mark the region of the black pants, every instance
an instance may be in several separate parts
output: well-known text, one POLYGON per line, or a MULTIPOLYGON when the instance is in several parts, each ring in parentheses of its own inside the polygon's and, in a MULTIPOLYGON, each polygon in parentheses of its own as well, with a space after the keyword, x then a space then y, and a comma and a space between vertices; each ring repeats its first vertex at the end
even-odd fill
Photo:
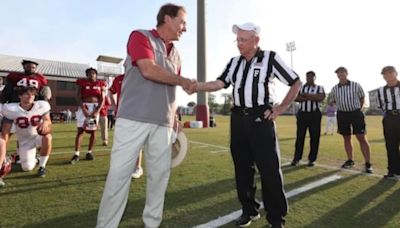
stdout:
POLYGON ((386 146, 388 162, 388 172, 394 174, 400 175, 400 152, 399 148, 400 144, 400 116, 398 115, 386 115, 383 119, 382 124, 383 122, 383 128, 386 146))
POLYGON ((111 129, 112 129, 115 123, 114 116, 112 115, 108 115, 108 128, 111 129))
POLYGON ((264 114, 265 108, 245 113, 234 108, 231 117, 231 153, 234 161, 237 192, 240 203, 241 201, 243 213, 249 215, 255 215, 258 204, 255 201, 255 195, 256 187, 254 178, 255 172, 255 164, 259 171, 261 179, 263 203, 267 214, 267 219, 270 224, 279 224, 284 223, 284 217, 287 213, 288 208, 283 186, 283 182, 280 164, 280 154, 279 147, 276 136, 274 122, 269 120, 264 120, 264 114))
POLYGON ((320 138, 321 120, 322 116, 320 110, 312 112, 299 112, 297 115, 297 134, 296 138, 295 149, 294 160, 298 161, 302 159, 303 152, 306 133, 308 128, 310 138, 310 152, 308 156, 308 160, 313 163, 317 158, 319 147, 320 138))

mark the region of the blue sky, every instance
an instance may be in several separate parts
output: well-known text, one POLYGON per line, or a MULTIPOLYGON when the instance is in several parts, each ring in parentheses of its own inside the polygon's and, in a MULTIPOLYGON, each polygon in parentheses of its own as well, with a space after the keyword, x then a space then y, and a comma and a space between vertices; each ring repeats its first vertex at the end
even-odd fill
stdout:
MULTIPOLYGON (((349 79, 360 82, 366 92, 384 84, 380 71, 386 64, 400 68, 400 34, 398 30, 399 13, 396 0, 367 0, 363 1, 331 0, 320 1, 316 0, 213 0, 206 3, 207 37, 207 78, 212 81, 219 75, 230 58, 238 54, 234 41, 235 37, 231 30, 232 24, 253 21, 261 26, 260 48, 275 50, 290 65, 290 53, 286 51, 286 42, 295 41, 297 50, 293 54, 293 67, 304 82, 307 70, 314 70, 317 75, 317 83, 322 84, 328 93, 338 80, 333 72, 339 66, 346 66, 349 71, 349 79)), ((95 58, 101 54, 125 58, 125 47, 128 36, 133 29, 149 29, 154 28, 159 7, 168 1, 153 0, 149 1, 117 0, 111 1, 95 0, 2 0, 0 19, 0 53, 12 55, 90 64, 96 66, 95 58)), ((188 13, 188 30, 177 44, 183 59, 182 75, 191 78, 196 78, 196 7, 197 1, 192 0, 171 1, 185 6, 188 13)), ((183 91, 178 90, 178 104, 184 105, 191 101, 196 101, 196 95, 187 96, 183 91)), ((277 82, 277 98, 281 100, 287 89, 277 82)), ((221 93, 230 93, 232 89, 228 88, 221 93)), ((215 94, 220 97, 221 92, 215 94)))

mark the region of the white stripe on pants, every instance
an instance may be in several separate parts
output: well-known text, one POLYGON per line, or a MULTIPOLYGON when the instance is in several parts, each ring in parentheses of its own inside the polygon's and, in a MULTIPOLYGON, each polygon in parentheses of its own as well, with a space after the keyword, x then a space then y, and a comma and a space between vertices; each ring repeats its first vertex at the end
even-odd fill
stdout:
POLYGON ((136 162, 140 149, 144 146, 146 147, 145 154, 147 183, 146 190, 146 204, 143 213, 143 220, 146 227, 157 227, 161 224, 165 194, 170 174, 171 152, 171 144, 172 128, 157 125, 118 118, 115 127, 114 142, 111 154, 110 167, 98 213, 97 224, 97 228, 117 228, 126 206, 131 180, 131 175, 134 171, 136 162))

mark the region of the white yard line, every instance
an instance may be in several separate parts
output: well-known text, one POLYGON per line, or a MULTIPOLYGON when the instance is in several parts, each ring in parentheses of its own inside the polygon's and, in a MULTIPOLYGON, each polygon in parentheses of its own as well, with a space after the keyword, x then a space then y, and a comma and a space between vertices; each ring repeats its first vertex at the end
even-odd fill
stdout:
MULTIPOLYGON (((364 172, 357 170, 347 169, 343 169, 339 167, 335 166, 325 165, 316 163, 315 166, 333 170, 340 170, 349 173, 357 174, 361 174, 365 175, 372 176, 380 178, 383 178, 383 175, 375 174, 368 174, 364 172)), ((229 152, 230 148, 217 145, 210 144, 199 142, 193 141, 189 141, 190 143, 197 144, 207 145, 207 146, 215 148, 225 149, 225 150, 218 150, 217 152, 211 151, 209 152, 213 153, 217 153, 224 152, 224 151, 229 152)), ((287 161, 291 161, 291 159, 281 157, 281 160, 287 161)), ((290 162, 286 162, 288 163, 284 163, 280 166, 286 166, 290 165, 290 162)))
MULTIPOLYGON (((53 152, 49 155, 52 156, 50 155, 64 154, 73 154, 74 152, 72 149, 71 151, 67 151, 53 152)), ((102 152, 111 151, 111 148, 107 148, 109 149, 94 150, 94 152, 102 152)), ((82 152, 86 153, 85 151, 82 152)))
MULTIPOLYGON (((292 197, 308 191, 326 184, 339 179, 343 177, 339 175, 336 175, 336 174, 331 176, 323 178, 317 181, 312 182, 301 187, 294 189, 290 191, 286 194, 287 198, 291 198, 292 197)), ((242 211, 238 210, 224 216, 218 218, 207 223, 195 226, 193 227, 196 228, 210 228, 219 227, 223 225, 227 224, 233 221, 241 215, 242 211)), ((262 203, 261 202, 261 206, 260 209, 264 208, 262 203)))

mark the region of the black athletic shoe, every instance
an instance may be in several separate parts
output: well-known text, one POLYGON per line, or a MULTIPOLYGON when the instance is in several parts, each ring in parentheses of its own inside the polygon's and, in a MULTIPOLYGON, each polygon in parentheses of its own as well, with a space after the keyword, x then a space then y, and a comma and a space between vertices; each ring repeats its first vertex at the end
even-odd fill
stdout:
POLYGON ((243 214, 235 221, 235 224, 240 227, 245 227, 249 226, 252 222, 252 221, 256 221, 256 220, 260 219, 260 213, 257 212, 257 214, 253 216, 251 216, 243 214))
POLYGON ((293 160, 290 165, 293 166, 297 166, 299 164, 299 160, 293 160))
POLYGON ((312 167, 315 166, 315 162, 309 161, 307 165, 308 167, 312 167))
POLYGON ((391 173, 387 173, 389 174, 384 175, 384 179, 393 180, 400 180, 400 175, 398 175, 391 173))
POLYGON ((345 169, 349 169, 353 167, 354 165, 354 161, 350 159, 346 161, 341 167, 345 169))
POLYGON ((74 155, 71 160, 70 162, 72 165, 76 164, 79 160, 79 156, 78 155, 74 155))
POLYGON ((94 155, 93 157, 92 153, 87 153, 86 156, 86 160, 94 160, 94 155))
POLYGON ((46 175, 46 168, 44 167, 39 167, 38 174, 39 177, 45 177, 46 175))
POLYGON ((368 162, 366 163, 365 164, 365 172, 368 173, 372 173, 373 171, 372 164, 368 162))

